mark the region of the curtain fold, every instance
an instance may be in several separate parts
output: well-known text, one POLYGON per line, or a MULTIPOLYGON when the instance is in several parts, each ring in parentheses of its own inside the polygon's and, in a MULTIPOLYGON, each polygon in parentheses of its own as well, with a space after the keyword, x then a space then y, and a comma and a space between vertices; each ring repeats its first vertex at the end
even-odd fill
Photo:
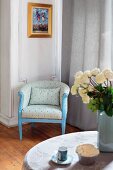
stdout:
MULTIPOLYGON (((112 10, 113 4, 112 0, 73 0, 72 15, 73 13, 72 24, 72 43, 70 57, 70 68, 69 83, 70 87, 71 87, 74 81, 74 74, 78 71, 82 70, 83 71, 92 69, 96 67, 100 67, 101 69, 110 67, 111 69, 112 65, 112 18, 113 13, 112 10)), ((87 130, 91 130, 96 128, 96 113, 92 113, 92 112, 88 110, 86 105, 82 103, 80 97, 77 97, 70 95, 69 102, 69 106, 68 123, 69 123, 80 128, 81 129, 87 130)))

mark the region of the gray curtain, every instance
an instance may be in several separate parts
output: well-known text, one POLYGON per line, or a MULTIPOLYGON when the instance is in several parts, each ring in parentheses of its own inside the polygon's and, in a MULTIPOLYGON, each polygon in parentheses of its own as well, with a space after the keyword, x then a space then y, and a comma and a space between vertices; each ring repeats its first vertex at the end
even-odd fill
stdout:
MULTIPOLYGON (((112 36, 112 14, 113 0, 63 0, 63 30, 62 63, 62 81, 69 83, 70 87, 71 87, 74 81, 74 74, 78 71, 83 70, 81 71, 88 70, 92 69, 98 67, 102 69, 105 68, 113 68, 112 61, 112 36)), ((91 130, 96 128, 96 113, 92 113, 88 110, 86 105, 82 103, 80 97, 76 97, 71 95, 70 94, 69 103, 68 123, 75 126, 85 130, 91 130)))

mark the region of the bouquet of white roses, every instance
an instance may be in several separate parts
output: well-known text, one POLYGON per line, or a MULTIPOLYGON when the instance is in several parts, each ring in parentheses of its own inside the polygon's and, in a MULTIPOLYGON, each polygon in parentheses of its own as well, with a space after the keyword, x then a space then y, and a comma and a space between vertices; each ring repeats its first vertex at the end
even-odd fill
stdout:
POLYGON ((106 69, 102 71, 101 72, 99 68, 96 68, 90 71, 88 70, 84 72, 80 71, 75 74, 75 80, 74 84, 71 89, 72 96, 73 95, 77 95, 78 93, 81 97, 83 102, 84 103, 88 104, 88 108, 92 110, 94 112, 98 110, 105 111, 108 116, 112 116, 113 114, 113 89, 112 85, 113 77, 113 71, 109 69, 106 69))

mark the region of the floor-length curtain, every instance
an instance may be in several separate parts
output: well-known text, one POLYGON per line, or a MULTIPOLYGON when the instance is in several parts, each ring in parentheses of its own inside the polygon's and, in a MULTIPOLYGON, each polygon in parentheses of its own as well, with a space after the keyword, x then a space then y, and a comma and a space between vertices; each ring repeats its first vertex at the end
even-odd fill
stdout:
MULTIPOLYGON (((71 87, 74 81, 74 75, 77 71, 82 70, 82 71, 92 69, 96 67, 100 67, 102 69, 108 67, 112 67, 111 63, 112 59, 112 5, 112 0, 73 0, 72 11, 72 24, 72 39, 70 57, 69 55, 70 62, 70 66, 69 83, 70 87, 71 87)), ((87 130, 95 129, 96 127, 96 113, 92 113, 88 110, 86 105, 82 103, 81 98, 70 95, 69 101, 69 105, 68 122, 69 123, 82 129, 87 130)), ((65 10, 64 13, 65 15, 65 10)), ((65 41, 65 36, 64 39, 65 41)))

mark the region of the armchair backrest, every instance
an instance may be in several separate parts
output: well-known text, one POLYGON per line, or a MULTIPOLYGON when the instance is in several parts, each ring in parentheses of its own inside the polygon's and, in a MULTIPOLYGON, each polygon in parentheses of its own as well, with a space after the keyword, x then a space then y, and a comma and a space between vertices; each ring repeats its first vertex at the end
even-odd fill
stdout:
POLYGON ((31 89, 35 87, 42 88, 49 88, 47 89, 52 88, 58 88, 59 86, 60 90, 60 104, 62 107, 62 97, 64 93, 68 95, 69 93, 69 88, 66 84, 59 81, 49 81, 46 80, 42 81, 35 81, 37 82, 28 83, 21 88, 19 92, 21 95, 22 93, 24 97, 23 108, 27 106, 29 102, 30 99, 31 89))

